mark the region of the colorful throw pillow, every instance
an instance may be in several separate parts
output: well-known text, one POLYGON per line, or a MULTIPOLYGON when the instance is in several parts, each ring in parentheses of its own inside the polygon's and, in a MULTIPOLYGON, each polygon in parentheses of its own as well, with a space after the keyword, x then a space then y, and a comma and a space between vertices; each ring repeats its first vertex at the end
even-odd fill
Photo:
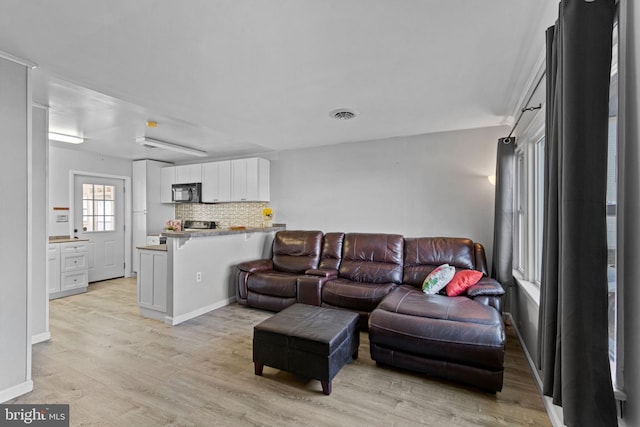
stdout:
POLYGON ((446 287, 446 292, 448 296, 457 296, 462 294, 470 287, 476 284, 482 278, 483 274, 482 272, 475 270, 462 270, 457 272, 449 283, 446 287))
POLYGON ((425 279, 423 283, 422 288, 423 292, 427 294, 435 294, 445 287, 451 281, 454 276, 455 272, 455 268, 450 266, 447 264, 443 264, 433 270, 425 279))

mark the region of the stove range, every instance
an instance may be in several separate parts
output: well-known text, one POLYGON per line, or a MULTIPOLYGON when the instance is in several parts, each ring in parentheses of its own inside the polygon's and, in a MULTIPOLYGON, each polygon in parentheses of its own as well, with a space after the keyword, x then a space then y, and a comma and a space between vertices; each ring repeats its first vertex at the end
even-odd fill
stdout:
POLYGON ((193 231, 213 229, 217 228, 215 221, 188 220, 184 220, 183 225, 183 230, 188 231, 193 231))

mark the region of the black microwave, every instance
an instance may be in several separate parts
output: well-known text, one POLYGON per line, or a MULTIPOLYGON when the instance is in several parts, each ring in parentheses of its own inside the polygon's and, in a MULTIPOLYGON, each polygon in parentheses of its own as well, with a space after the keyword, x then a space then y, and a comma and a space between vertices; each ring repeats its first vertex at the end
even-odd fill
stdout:
POLYGON ((186 184, 172 184, 172 202, 179 203, 200 203, 201 199, 201 183, 190 183, 186 184))

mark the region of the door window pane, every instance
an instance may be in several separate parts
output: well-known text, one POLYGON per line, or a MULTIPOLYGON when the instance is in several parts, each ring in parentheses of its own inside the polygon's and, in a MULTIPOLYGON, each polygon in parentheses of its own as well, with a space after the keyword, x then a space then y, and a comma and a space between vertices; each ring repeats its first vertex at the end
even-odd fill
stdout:
POLYGON ((98 184, 83 184, 83 231, 87 232, 106 231, 114 231, 116 226, 115 219, 115 186, 98 184))

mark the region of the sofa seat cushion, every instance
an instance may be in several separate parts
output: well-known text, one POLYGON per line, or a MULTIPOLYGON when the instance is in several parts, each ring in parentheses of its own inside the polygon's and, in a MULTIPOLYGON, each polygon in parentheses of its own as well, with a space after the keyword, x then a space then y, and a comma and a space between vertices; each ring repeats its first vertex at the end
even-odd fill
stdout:
POLYGON ((359 311, 372 312, 387 294, 398 286, 394 283, 377 284, 366 282, 355 282, 345 279, 336 279, 326 282, 322 288, 322 302, 332 306, 345 308, 359 311))
POLYGON ((265 272, 257 272, 249 276, 247 280, 247 288, 250 292, 254 292, 262 294, 287 298, 296 297, 297 287, 297 278, 301 275, 282 272, 272 271, 267 271, 265 272))
POLYGON ((503 322, 499 312, 492 307, 486 306, 465 297, 450 297, 442 295, 427 295, 410 286, 403 285, 389 294, 371 314, 369 322, 370 341, 378 345, 418 356, 489 369, 501 370, 503 366, 505 335, 503 322))

